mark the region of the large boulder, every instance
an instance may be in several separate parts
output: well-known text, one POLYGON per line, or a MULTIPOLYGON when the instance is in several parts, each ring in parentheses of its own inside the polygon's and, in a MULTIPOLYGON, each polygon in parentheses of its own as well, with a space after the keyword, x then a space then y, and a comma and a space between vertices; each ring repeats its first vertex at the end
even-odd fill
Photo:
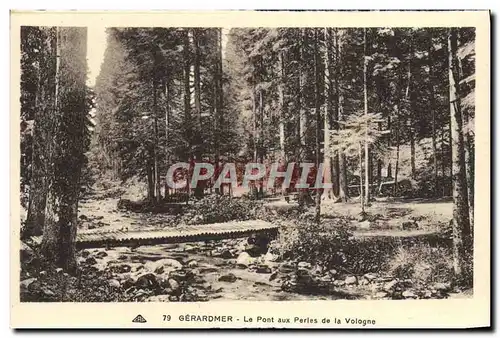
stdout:
POLYGON ((257 257, 261 255, 266 253, 268 250, 268 246, 270 241, 269 237, 264 234, 254 234, 249 237, 247 241, 247 245, 245 251, 253 257, 257 257))
POLYGON ((159 285, 155 275, 152 273, 145 273, 141 275, 140 275, 135 283, 135 286, 139 289, 156 289, 159 285))
POLYGON ((32 248, 25 243, 23 242, 21 242, 20 252, 21 260, 26 262, 31 260, 34 256, 35 254, 32 248))
POLYGON ((251 257, 247 252, 241 252, 236 261, 236 264, 240 267, 246 268, 255 262, 255 258, 251 257))
POLYGON ((238 279, 234 274, 230 273, 229 274, 223 275, 219 277, 218 281, 222 282, 226 282, 233 283, 238 279))

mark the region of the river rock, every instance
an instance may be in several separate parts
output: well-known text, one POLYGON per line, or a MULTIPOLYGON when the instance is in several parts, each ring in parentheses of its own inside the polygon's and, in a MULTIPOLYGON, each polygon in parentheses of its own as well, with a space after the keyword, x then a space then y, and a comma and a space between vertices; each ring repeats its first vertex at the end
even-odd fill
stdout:
POLYGON ((356 219, 358 222, 362 222, 366 220, 367 218, 367 214, 366 212, 362 212, 357 215, 356 219))
POLYGON ((402 295, 405 298, 410 298, 415 299, 419 297, 414 293, 414 292, 410 290, 407 290, 403 292, 402 295))
POLYGON ((262 234, 252 234, 247 240, 247 246, 245 250, 247 252, 253 257, 257 257, 261 255, 266 253, 268 250, 268 246, 270 241, 268 237, 266 235, 262 234))
POLYGON ((145 301, 148 302, 168 302, 169 300, 170 295, 166 294, 162 294, 160 295, 156 295, 148 297, 145 301))
POLYGON ((398 281, 396 280, 392 280, 384 285, 383 290, 387 292, 393 291, 398 285, 398 281))
POLYGON ((225 282, 233 283, 236 282, 237 278, 234 274, 230 273, 229 274, 223 275, 220 277, 219 277, 218 281, 225 282))
POLYGON ((152 273, 146 273, 139 276, 135 284, 136 287, 140 289, 154 289, 158 287, 159 285, 155 275, 152 273))
POLYGON ((198 291, 197 291, 195 295, 196 295, 196 301, 204 302, 209 300, 208 295, 204 292, 200 290, 198 291))
POLYGON ((132 267, 130 265, 126 264, 118 264, 116 265, 111 265, 109 268, 110 271, 114 273, 126 273, 131 271, 132 269, 132 267))
POLYGON ((280 264, 279 269, 280 272, 283 273, 289 273, 295 271, 295 267, 292 264, 284 262, 285 263, 280 264))
POLYGON ((375 274, 371 273, 366 273, 363 277, 366 281, 370 283, 374 281, 377 277, 375 274))
POLYGON ((194 268, 198 266, 198 262, 196 260, 192 260, 187 263, 188 268, 194 268))
POLYGON ((168 272, 172 270, 179 269, 181 269, 183 266, 180 262, 174 259, 169 258, 165 258, 155 261, 151 261, 147 262, 144 266, 146 271, 154 272, 158 274, 162 274, 168 271, 168 272))
POLYGON ((90 254, 90 253, 87 249, 83 249, 85 250, 82 250, 81 255, 84 259, 85 258, 89 256, 90 254))
POLYGON ((233 258, 235 257, 234 253, 229 249, 223 249, 220 253, 220 257, 224 259, 228 259, 233 258))
POLYGON ((299 262, 297 266, 300 269, 311 269, 312 267, 310 263, 306 262, 299 262))
POLYGON ((238 266, 246 268, 247 267, 252 264, 255 260, 246 252, 241 252, 236 261, 236 263, 238 266))
POLYGON ((359 280, 358 283, 359 285, 364 286, 369 284, 369 282, 365 279, 363 278, 359 280))
POLYGON ((86 263, 90 265, 94 265, 98 263, 97 262, 95 258, 93 257, 88 257, 85 261, 86 263))
POLYGON ((357 277, 355 276, 350 276, 346 277, 344 281, 346 285, 353 285, 357 284, 357 277))
POLYGON ((268 251, 264 256, 263 260, 266 262, 276 262, 278 260, 279 256, 272 253, 268 251))
POLYGON ((34 280, 29 283, 27 287, 28 290, 33 293, 37 293, 41 292, 42 286, 41 282, 37 280, 34 280))
POLYGON ((199 247, 197 245, 187 244, 184 247, 184 252, 193 253, 195 253, 199 251, 199 247))
POLYGON ((429 290, 425 290, 422 295, 422 298, 427 299, 432 298, 433 295, 431 291, 429 290))
POLYGON ((108 281, 108 282, 110 286, 110 287, 115 288, 117 289, 121 287, 121 285, 119 281, 115 279, 112 279, 108 281))
POLYGON ((345 285, 345 281, 343 280, 334 280, 333 283, 334 286, 340 287, 345 285))
POLYGON ((338 275, 338 271, 334 269, 330 269, 328 272, 329 275, 333 277, 336 277, 338 275))
POLYGON ((329 283, 333 282, 334 279, 333 278, 330 274, 325 274, 327 275, 323 275, 320 279, 321 282, 325 283, 329 283))
POLYGON ((180 289, 180 283, 176 280, 173 278, 169 278, 168 281, 169 288, 174 292, 175 292, 180 289))
POLYGON ((103 258, 107 256, 108 256, 107 252, 103 251, 99 251, 95 256, 98 258, 103 258))
POLYGON ((174 270, 169 273, 169 277, 172 278, 174 278, 179 281, 192 281, 194 277, 194 275, 193 271, 189 270, 185 270, 183 269, 181 270, 174 270))
POLYGON ((165 289, 170 287, 170 286, 168 282, 169 277, 166 275, 156 275, 156 279, 160 288, 165 289))
POLYGON ((451 284, 449 283, 435 283, 434 285, 433 283, 432 289, 436 290, 437 291, 443 292, 447 292, 451 290, 451 284))
POLYGON ((44 296, 51 298, 56 296, 55 292, 51 290, 48 288, 42 288, 41 290, 44 296))
POLYGON ((374 298, 378 299, 388 297, 388 293, 384 291, 379 291, 381 292, 377 292, 374 296, 374 298))
POLYGON ((29 279, 22 280, 20 283, 21 290, 22 289, 28 289, 31 284, 38 280, 35 278, 27 278, 29 279))
POLYGON ((258 273, 266 274, 270 274, 272 272, 270 267, 266 265, 258 265, 255 271, 258 273))
POLYGON ((278 271, 276 271, 272 273, 269 277, 269 281, 271 281, 275 280, 278 276, 278 271))
POLYGON ((205 274, 214 273, 220 271, 217 268, 213 267, 203 267, 205 268, 200 268, 199 271, 200 274, 205 274))

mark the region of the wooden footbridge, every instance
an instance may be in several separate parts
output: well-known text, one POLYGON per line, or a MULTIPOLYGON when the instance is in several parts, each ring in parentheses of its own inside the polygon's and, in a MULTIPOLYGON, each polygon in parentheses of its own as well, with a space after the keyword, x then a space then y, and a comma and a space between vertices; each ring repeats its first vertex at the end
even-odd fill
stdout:
POLYGON ((134 247, 144 245, 206 241, 246 237, 256 234, 260 234, 274 238, 277 234, 278 230, 278 226, 262 220, 245 221, 209 224, 201 225, 190 225, 160 229, 143 230, 143 231, 104 230, 96 231, 95 230, 79 231, 76 238, 76 245, 78 249, 89 248, 130 246, 134 247))

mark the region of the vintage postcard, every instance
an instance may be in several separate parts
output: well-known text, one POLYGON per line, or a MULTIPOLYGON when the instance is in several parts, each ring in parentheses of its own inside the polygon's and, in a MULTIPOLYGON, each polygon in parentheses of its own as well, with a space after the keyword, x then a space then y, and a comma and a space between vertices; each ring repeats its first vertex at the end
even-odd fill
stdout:
POLYGON ((490 326, 490 17, 489 11, 398 11, 346 12, 324 11, 89 12, 11 11, 11 327, 20 328, 465 328, 490 326))

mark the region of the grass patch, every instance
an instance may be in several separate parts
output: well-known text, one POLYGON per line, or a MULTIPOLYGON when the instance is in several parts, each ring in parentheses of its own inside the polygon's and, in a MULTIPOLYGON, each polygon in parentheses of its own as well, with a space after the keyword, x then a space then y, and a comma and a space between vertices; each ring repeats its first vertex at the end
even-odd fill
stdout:
POLYGON ((396 251, 394 255, 388 263, 388 273, 395 277, 403 279, 411 279, 416 285, 425 285, 430 283, 445 282, 450 282, 453 278, 453 261, 451 249, 446 247, 437 247, 423 243, 419 243, 414 245, 406 247, 400 246, 396 251))

